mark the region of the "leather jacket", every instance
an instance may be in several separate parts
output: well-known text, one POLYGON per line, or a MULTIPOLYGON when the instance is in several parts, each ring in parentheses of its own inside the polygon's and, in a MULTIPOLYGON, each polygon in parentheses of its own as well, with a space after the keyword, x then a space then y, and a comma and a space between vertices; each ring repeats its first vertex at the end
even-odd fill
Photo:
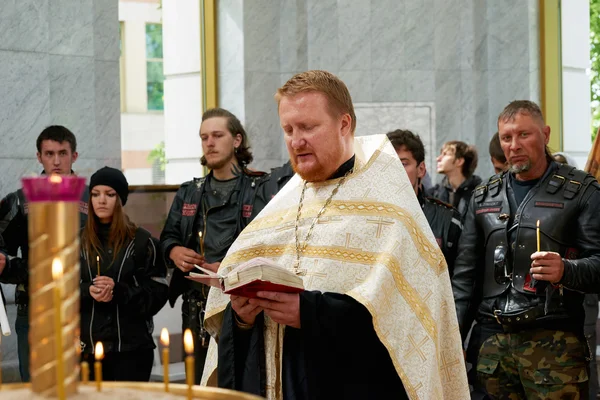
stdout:
POLYGON ((457 253, 458 243, 462 230, 461 216, 459 212, 449 204, 445 203, 440 200, 429 197, 425 197, 422 191, 419 190, 417 197, 438 244, 440 247, 447 263, 450 276, 453 274, 454 262, 457 253))
POLYGON ((430 191, 428 195, 450 204, 458 210, 464 220, 467 212, 470 199, 473 191, 482 181, 480 177, 476 175, 472 175, 463 182, 455 191, 448 181, 448 180, 445 176, 440 184, 435 185, 430 191), (453 196, 450 194, 454 191, 453 196), (454 199, 451 201, 451 197, 454 199))
POLYGON ((511 185, 511 178, 507 172, 492 176, 487 183, 476 188, 470 203, 459 245, 452 282, 457 314, 463 335, 467 333, 475 316, 479 319, 495 319, 504 326, 517 323, 516 318, 506 318, 501 315, 520 314, 536 311, 527 322, 543 326, 562 327, 568 329, 581 329, 583 325, 583 293, 598 293, 600 285, 600 186, 593 176, 569 166, 563 166, 551 161, 545 175, 531 188, 517 209, 511 185), (536 237, 536 222, 540 221, 540 250, 559 252, 564 263, 564 272, 561 281, 554 285, 542 281, 532 282, 529 272, 531 265, 530 255, 537 250, 536 237))
POLYGON ((175 267, 169 256, 174 246, 183 246, 197 251, 198 233, 194 230, 198 225, 203 232, 206 261, 210 263, 219 262, 224 258, 230 246, 241 232, 264 207, 271 197, 262 187, 268 176, 261 172, 253 172, 244 169, 229 197, 223 204, 215 207, 207 207, 203 200, 206 196, 207 182, 212 179, 212 172, 205 177, 183 183, 176 194, 163 230, 160 236, 160 245, 168 266, 174 269, 169 292, 169 301, 172 307, 177 298, 189 289, 189 282, 182 271, 175 267), (223 225, 220 220, 229 218, 232 214, 237 215, 236 226, 223 225))
MULTIPOLYGON (((0 283, 17 284, 17 289, 15 292, 15 300, 16 304, 29 304, 28 285, 28 246, 29 242, 28 235, 28 206, 21 188, 17 191, 10 193, 0 201, 0 248, 4 253, 8 254, 7 263, 0 277, 0 283), (19 249, 21 253, 21 257, 17 257, 19 249)), ((86 185, 79 203, 80 219, 80 228, 84 226, 87 220, 89 191, 86 185)))
POLYGON ((137 237, 126 242, 113 261, 112 250, 101 240, 100 254, 102 259, 100 263, 102 275, 112 278, 115 282, 113 298, 110 302, 96 302, 89 292, 97 273, 97 263, 95 257, 91 257, 82 249, 80 253, 80 303, 81 327, 80 337, 82 353, 93 353, 96 342, 102 341, 105 352, 122 352, 156 348, 153 339, 153 316, 157 314, 167 301, 168 289, 164 260, 158 246, 158 240, 150 236, 149 232, 141 236, 146 240, 141 243, 145 252, 136 248, 137 237))

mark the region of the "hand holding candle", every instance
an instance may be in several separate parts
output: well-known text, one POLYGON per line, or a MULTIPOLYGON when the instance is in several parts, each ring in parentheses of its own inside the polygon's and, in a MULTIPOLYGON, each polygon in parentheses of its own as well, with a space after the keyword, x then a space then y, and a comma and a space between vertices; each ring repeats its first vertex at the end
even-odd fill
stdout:
POLYGON ((184 348, 187 355, 185 359, 186 375, 186 380, 188 387, 188 391, 187 396, 188 400, 192 400, 193 394, 192 389, 194 384, 195 378, 194 351, 193 337, 190 329, 186 329, 184 333, 184 348))
POLYGON ((63 356, 62 339, 62 318, 61 314, 62 304, 61 282, 63 274, 63 265, 59 258, 54 258, 52 265, 52 275, 54 282, 54 286, 53 290, 54 296, 54 319, 55 327, 54 331, 55 337, 56 365, 57 391, 57 397, 61 400, 66 399, 64 380, 65 376, 63 356))
POLYGON ((163 360, 162 358, 163 366, 163 375, 165 387, 165 392, 169 392, 169 357, 170 359, 169 352, 169 337, 168 330, 164 327, 161 331, 160 339, 163 346, 163 360))
POLYGON ((536 225, 536 229, 537 247, 537 252, 541 251, 540 250, 540 222, 538 219, 536 225))
POLYGON ((95 363, 94 367, 95 371, 95 377, 97 389, 99 393, 102 389, 102 365, 101 361, 104 356, 103 346, 101 342, 97 342, 95 348, 95 363))
POLYGON ((204 243, 203 232, 201 231, 198 232, 200 247, 200 254, 203 258, 204 256, 204 243))

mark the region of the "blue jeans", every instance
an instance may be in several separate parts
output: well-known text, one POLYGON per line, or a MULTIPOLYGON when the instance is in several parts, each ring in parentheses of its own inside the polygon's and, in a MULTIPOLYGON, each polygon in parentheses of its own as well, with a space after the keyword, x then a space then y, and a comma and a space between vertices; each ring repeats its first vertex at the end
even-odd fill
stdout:
POLYGON ((28 336, 29 330, 28 314, 22 315, 18 311, 15 323, 15 329, 17 334, 18 346, 19 369, 22 382, 30 382, 29 361, 29 352, 30 352, 28 336))

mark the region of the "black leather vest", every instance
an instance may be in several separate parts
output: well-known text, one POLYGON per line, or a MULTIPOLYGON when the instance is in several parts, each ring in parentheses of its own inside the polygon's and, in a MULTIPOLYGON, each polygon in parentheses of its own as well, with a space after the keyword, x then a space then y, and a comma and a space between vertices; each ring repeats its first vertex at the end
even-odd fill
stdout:
POLYGON ((540 250, 557 252, 564 258, 578 258, 578 250, 576 246, 576 223, 580 210, 580 196, 585 192, 588 185, 596 180, 585 172, 566 165, 553 163, 539 182, 530 191, 516 210, 511 210, 509 175, 505 173, 491 177, 487 184, 476 188, 474 193, 475 217, 485 239, 485 269, 483 279, 483 298, 497 297, 506 291, 510 284, 519 292, 531 295, 543 296, 547 282, 538 282, 532 288, 530 282, 531 254, 537 251, 536 224, 540 220, 540 250), (497 247, 504 247, 506 251, 505 261, 507 274, 511 277, 504 283, 498 283, 495 277, 495 252, 497 247), (508 231, 512 226, 516 231, 511 238, 508 231))

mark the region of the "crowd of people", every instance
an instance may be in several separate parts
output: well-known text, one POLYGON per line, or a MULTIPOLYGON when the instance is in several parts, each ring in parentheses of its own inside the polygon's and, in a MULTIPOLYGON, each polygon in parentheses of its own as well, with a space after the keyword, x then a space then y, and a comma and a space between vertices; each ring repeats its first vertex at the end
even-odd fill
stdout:
MULTIPOLYGON (((149 381, 155 345, 152 318, 168 301, 172 307, 182 295, 182 329, 190 328, 194 336, 196 383, 234 389, 274 399, 379 399, 383 398, 438 399, 594 399, 598 390, 595 359, 600 261, 600 185, 565 153, 551 153, 548 145, 551 132, 538 105, 528 100, 516 100, 500 110, 496 131, 489 144, 489 155, 496 174, 484 180, 475 174, 479 155, 475 147, 456 139, 443 144, 436 160, 440 183, 428 188, 424 146, 419 136, 404 127, 385 134, 364 137, 354 136, 357 122, 350 94, 342 80, 325 71, 307 71, 290 78, 274 96, 290 160, 267 173, 253 170, 249 136, 237 117, 223 108, 206 110, 199 131, 207 175, 181 184, 159 239, 130 220, 124 209, 130 190, 123 172, 106 166, 93 174, 80 202, 81 244, 81 360, 92 359, 96 341, 104 344, 103 378, 110 380, 149 381), (304 289, 301 293, 259 292, 255 298, 225 295, 221 290, 184 278, 198 266, 223 274, 258 256, 271 259, 302 277, 304 289)), ((29 381, 27 203, 21 190, 6 194, 0 204, 0 282, 16 285, 18 353, 22 381, 29 381)), ((76 137, 64 125, 44 128, 37 140, 37 158, 46 174, 71 175, 78 156, 76 137)))

